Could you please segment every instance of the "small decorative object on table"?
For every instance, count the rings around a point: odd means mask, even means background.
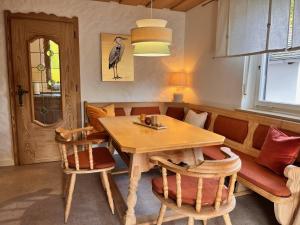
[[[151,118],[150,117],[146,117],[144,123],[147,125],[151,125]]]
[[[140,114],[140,120],[141,122],[145,122],[146,116],[146,114]]]
[[[141,114],[139,119],[141,120],[139,121],[133,121],[133,123],[147,127],[158,130],[162,129],[166,129],[167,127],[158,122],[158,116],[154,116],[156,115],[149,117],[145,116],[145,119],[143,115],[145,114]]]

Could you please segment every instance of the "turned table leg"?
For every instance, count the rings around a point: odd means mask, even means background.
[[[141,177],[141,170],[137,154],[133,154],[131,159],[130,172],[130,177],[127,201],[127,211],[124,220],[124,224],[127,225],[132,225],[136,224],[135,205],[136,207],[137,197],[137,191],[138,183]]]

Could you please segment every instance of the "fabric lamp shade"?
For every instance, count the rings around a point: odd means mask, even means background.
[[[159,19],[144,19],[136,21],[137,27],[131,30],[131,42],[134,47],[134,56],[170,56],[170,51],[169,46],[171,45],[172,39],[172,30],[165,27],[168,21]]]
[[[186,73],[182,72],[172,72],[174,73],[170,73],[169,85],[174,86],[181,87],[185,87],[187,84],[187,77]]]

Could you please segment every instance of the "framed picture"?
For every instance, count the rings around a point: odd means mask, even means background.
[[[131,44],[130,35],[111,34],[105,33],[101,33],[100,35],[101,49],[102,81],[134,81],[134,64],[133,47]]]

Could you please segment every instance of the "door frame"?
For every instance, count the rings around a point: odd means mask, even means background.
[[[79,51],[79,46],[78,17],[66,18],[68,17],[59,17],[53,14],[39,13],[33,13],[35,12],[27,13],[13,13],[8,10],[4,11],[5,30],[6,40],[7,62],[8,81],[9,91],[10,110],[11,118],[11,127],[13,148],[14,162],[15,165],[20,165],[18,143],[17,125],[16,114],[16,108],[17,104],[15,98],[15,87],[12,57],[11,27],[11,19],[26,19],[41,20],[71,23],[74,29],[74,43],[75,59],[73,65],[72,65],[75,71],[74,77],[77,78],[77,87],[76,85],[77,93],[76,97],[77,111],[77,127],[81,127],[82,123],[81,112],[81,99],[80,76],[80,69],[79,62],[80,64]]]

